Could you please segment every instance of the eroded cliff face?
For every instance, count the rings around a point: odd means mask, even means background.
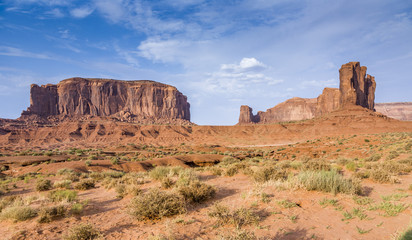
[[[406,121],[412,121],[412,102],[397,102],[395,103],[379,103],[375,104],[375,107],[376,111],[395,119]]]
[[[122,120],[127,119],[149,119],[154,121],[161,120],[164,122],[180,119],[190,121],[190,105],[187,101],[187,97],[172,86],[152,81],[125,81],[105,79],[71,78],[62,81],[56,85],[47,84],[42,86],[32,85],[31,88],[30,107],[22,113],[22,118],[34,115],[45,118],[52,116],[74,118],[84,116],[117,117]]]
[[[376,84],[374,77],[366,74],[367,68],[363,66],[358,62],[350,62],[341,66],[339,71],[340,85],[339,89],[335,88],[325,88],[322,93],[316,98],[293,98],[279,104],[274,107],[269,109],[265,112],[259,111],[256,116],[252,114],[247,118],[251,120],[246,122],[246,118],[242,117],[242,121],[239,120],[239,124],[258,123],[271,123],[287,121],[293,121],[309,119],[343,108],[346,108],[355,105],[374,110],[374,104]],[[245,105],[241,107],[240,116],[246,116],[247,109],[251,109]]]
[[[340,77],[340,91],[341,95],[340,102],[341,107],[344,107],[348,105],[357,105],[373,110],[374,108],[374,104],[376,83],[374,77],[366,74],[367,68],[364,66],[360,66],[360,62],[350,62],[341,66],[339,71]]]

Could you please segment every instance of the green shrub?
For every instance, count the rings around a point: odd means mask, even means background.
[[[149,177],[155,180],[160,180],[164,178],[169,176],[170,170],[170,168],[169,167],[159,166],[153,169],[149,172]]]
[[[277,203],[284,208],[291,208],[299,206],[295,203],[288,200],[281,200],[283,201],[278,201]]]
[[[84,206],[87,204],[81,203],[75,203],[71,205],[70,211],[72,214],[79,215],[83,212],[84,208]]]
[[[101,236],[100,231],[96,229],[93,225],[89,224],[81,224],[74,227],[69,230],[69,234],[65,236],[64,237],[65,240],[91,240],[99,238]]]
[[[117,198],[122,198],[127,194],[126,189],[126,185],[124,184],[118,184],[115,188],[115,190],[117,194]]]
[[[111,160],[111,164],[114,165],[118,165],[119,163],[119,158],[117,157],[113,157]]]
[[[361,188],[360,181],[356,179],[346,179],[341,175],[335,171],[305,171],[299,173],[293,180],[296,185],[310,191],[314,190],[317,191],[330,192],[334,194],[340,193],[353,194],[361,194]]]
[[[48,223],[53,221],[54,220],[61,218],[65,216],[67,211],[66,207],[63,205],[58,205],[60,206],[45,207],[40,209],[39,214],[38,213],[39,217],[38,222],[41,223]]]
[[[86,179],[82,180],[74,186],[76,188],[74,189],[83,190],[87,190],[95,187],[95,181],[92,179]]]
[[[216,191],[217,190],[213,187],[204,183],[198,182],[193,182],[187,186],[183,186],[179,188],[179,192],[185,199],[187,201],[191,203],[200,203],[205,201],[211,198],[215,195]]]
[[[348,162],[345,166],[346,169],[350,171],[352,171],[352,172],[357,170],[357,164],[354,162]]]
[[[254,181],[257,182],[262,183],[271,180],[283,180],[287,178],[287,174],[286,170],[278,169],[277,169],[274,167],[265,167],[257,169],[254,173],[253,176]]]
[[[177,178],[176,185],[179,186],[186,186],[193,182],[199,181],[199,178],[195,172],[191,169],[186,169],[180,172],[179,173],[178,180]]]
[[[242,226],[254,223],[255,224],[257,224],[259,220],[259,216],[254,212],[249,209],[243,208],[239,208],[232,211],[227,207],[223,205],[219,204],[215,204],[212,208],[208,213],[208,217],[212,217],[217,219],[217,225],[233,224],[239,230]]]
[[[235,165],[231,165],[231,166],[227,168],[224,174],[226,175],[224,176],[230,176],[230,177],[235,175],[239,172],[239,168]]]
[[[9,219],[17,222],[18,221],[24,221],[33,218],[37,216],[37,211],[34,209],[28,206],[11,206],[4,209],[3,210],[0,215],[0,219]]]
[[[52,184],[50,180],[46,179],[41,179],[37,181],[36,186],[36,190],[39,191],[46,191],[51,189],[52,188]]]
[[[140,195],[132,199],[129,208],[129,213],[133,216],[139,220],[143,220],[150,219],[148,220],[160,219],[164,217],[172,216],[178,214],[184,213],[186,211],[184,198],[180,195],[176,193],[170,192],[171,193],[161,191],[157,189],[154,189],[145,194]]]
[[[54,190],[50,192],[48,196],[51,201],[55,202],[59,202],[63,201],[72,202],[76,200],[77,198],[77,192],[72,190]]]
[[[72,181],[70,180],[60,180],[62,181],[58,181],[54,182],[53,186],[56,188],[61,188],[70,189],[71,187],[71,185]]]
[[[88,160],[86,161],[85,162],[86,167],[87,166],[91,166],[92,165],[92,161]]]
[[[402,203],[398,204],[386,201],[384,201],[379,204],[379,205],[372,206],[368,209],[371,210],[383,210],[384,212],[384,216],[396,216],[401,212],[402,212],[408,208],[408,206]]]

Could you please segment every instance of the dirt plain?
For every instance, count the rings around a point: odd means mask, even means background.
[[[0,229],[2,239],[67,239],[73,227],[87,223],[98,231],[101,239],[397,239],[410,228],[412,212],[412,122],[399,121],[359,107],[340,110],[312,120],[264,125],[230,126],[204,126],[138,125],[101,119],[91,119],[80,122],[68,122],[47,126],[30,126],[4,121],[1,126],[0,137],[1,196]],[[192,180],[213,187],[215,192],[198,201],[185,200],[184,212],[154,219],[137,217],[130,213],[133,199],[147,195],[155,188],[163,192],[178,194],[185,185],[190,185]],[[333,173],[359,187],[358,191],[339,190],[332,192],[325,188],[311,189],[301,181],[303,174],[308,173]],[[42,208],[64,205],[64,213],[45,222],[40,220]],[[233,212],[242,208],[244,215],[232,215],[221,222],[213,213],[217,203]],[[29,207],[34,211],[31,216],[24,220],[12,218],[6,212],[24,206]],[[53,191],[73,191],[78,196],[72,201],[51,201]],[[52,187],[43,191],[36,190],[42,180],[50,180]],[[87,189],[76,186],[84,181],[92,181],[94,185]],[[67,184],[63,187],[56,184],[65,180]],[[189,181],[183,182],[185,176],[191,176]]]

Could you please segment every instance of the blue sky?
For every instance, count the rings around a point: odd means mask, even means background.
[[[29,105],[29,89],[31,83],[43,84],[54,83],[69,77],[94,77],[127,80],[149,79],[173,85],[186,95],[191,105],[192,122],[204,125],[229,125],[237,123],[240,105],[248,104],[256,111],[265,110],[291,97],[317,97],[324,87],[338,87],[338,70],[342,64],[351,61],[360,61],[377,80],[376,102],[412,101],[412,2],[400,0],[383,1],[379,0],[354,1],[342,0],[225,0],[161,0],[155,1],[139,0],[0,0],[0,118],[17,118]]]

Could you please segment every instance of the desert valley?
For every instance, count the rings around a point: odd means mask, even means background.
[[[379,86],[379,80],[366,73],[366,67],[361,67],[359,62],[351,62],[343,65],[339,71],[339,88],[325,88],[322,94],[312,99],[295,97],[267,110],[254,114],[249,106],[240,106],[239,123],[233,126],[212,126],[198,125],[190,121],[190,105],[186,96],[172,86],[152,81],[125,81],[106,79],[76,78],[66,79],[56,85],[30,86],[30,105],[18,119],[0,119],[0,230],[2,239],[267,239],[389,239],[404,240],[412,238],[412,103],[375,103],[375,88]]]

